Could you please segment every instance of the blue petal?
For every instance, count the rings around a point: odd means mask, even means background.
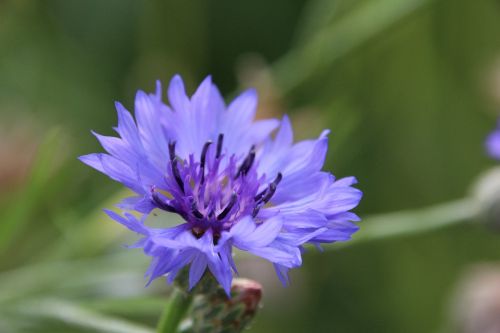
[[[88,165],[105,174],[114,180],[120,182],[137,193],[145,193],[146,191],[137,179],[137,172],[131,169],[127,164],[116,158],[106,154],[99,153],[97,154],[92,154],[81,156],[80,155],[79,160]]]
[[[215,252],[213,242],[213,238],[211,232],[206,232],[199,240],[200,242],[198,243],[200,247],[203,251],[206,256],[208,266],[210,270],[214,276],[221,285],[225,291],[228,296],[230,295],[231,284],[232,280],[232,275],[230,267],[226,265],[224,265],[222,260],[219,255]]]
[[[292,200],[281,203],[273,207],[265,209],[271,211],[279,211],[284,214],[303,211],[307,209],[313,209],[323,214],[328,218],[332,217],[337,214],[345,212],[357,206],[362,196],[362,192],[359,190],[349,185],[355,183],[355,178],[351,177],[347,177],[333,182],[323,183],[323,186],[318,188],[317,192],[297,200]]]
[[[160,106],[152,98],[142,91],[138,91],[135,100],[135,114],[137,122],[140,138],[149,159],[160,168],[163,167],[168,159],[168,143],[165,136],[165,133],[159,120],[168,116],[167,111],[161,112]]]
[[[189,277],[189,290],[190,290],[198,283],[206,269],[207,265],[207,261],[205,256],[199,254],[195,256],[195,258],[191,264],[190,268]]]
[[[153,209],[157,208],[153,203],[149,197],[149,194],[144,196],[139,196],[129,197],[124,199],[119,203],[115,206],[124,210],[134,210],[140,213],[149,214]]]
[[[131,230],[140,234],[145,235],[149,235],[150,231],[150,229],[144,225],[143,221],[140,221],[136,219],[133,215],[126,213],[124,217],[110,210],[105,209],[104,212],[114,220],[118,222],[126,227]]]
[[[143,148],[140,141],[137,127],[131,114],[125,109],[121,103],[115,101],[115,106],[117,111],[118,117],[118,125],[116,130],[123,140],[129,144],[137,152],[142,152]]]
[[[275,130],[279,126],[279,121],[276,119],[268,119],[264,120],[259,120],[252,123],[251,128],[244,132],[249,136],[248,140],[250,144],[257,144],[262,142],[270,136],[271,132]]]
[[[293,141],[293,131],[290,120],[285,114],[281,122],[280,129],[277,134],[275,139],[275,143],[277,147],[288,147],[292,145]]]
[[[348,222],[338,223],[337,222],[337,226],[332,225],[330,229],[311,239],[312,242],[317,242],[328,243],[336,241],[345,241],[350,240],[352,236],[355,232],[359,230],[358,226],[352,223]]]
[[[182,79],[179,75],[175,75],[170,82],[168,89],[168,97],[170,104],[177,112],[186,112],[190,110],[190,103],[189,99],[186,94],[184,84]]]
[[[317,203],[316,209],[320,210],[329,216],[337,214],[346,211],[350,210],[356,207],[361,199],[362,195],[361,191],[357,189],[349,187],[346,187],[341,190],[329,192],[322,201]]]
[[[294,212],[287,214],[281,214],[284,221],[284,227],[287,228],[291,227],[298,228],[320,228],[326,226],[328,221],[324,214],[321,213],[312,209],[307,208],[303,211],[299,212]]]
[[[248,250],[259,247],[264,247],[270,244],[277,237],[281,230],[283,223],[280,217],[276,217],[272,218],[258,225],[253,220],[251,217],[245,217],[232,227],[230,233],[234,241],[234,245],[243,250]]]
[[[288,249],[284,249],[268,246],[270,247],[253,248],[247,252],[249,252],[255,255],[266,259],[271,262],[286,266],[290,268],[300,266],[301,259],[300,259],[300,252],[297,247],[291,247],[291,245]]]
[[[231,130],[248,127],[254,119],[256,111],[258,99],[256,90],[250,89],[241,94],[237,97],[229,104],[225,121],[224,120],[225,130]]]
[[[132,163],[138,160],[139,157],[134,150],[131,149],[128,144],[121,139],[120,138],[104,136],[99,134],[92,131],[92,133],[98,140],[104,149],[111,155],[123,161],[132,162]]]
[[[319,172],[323,166],[328,145],[326,136],[322,135],[318,140],[310,140],[302,141],[290,147],[281,148],[274,143],[266,146],[266,150],[261,153],[262,159],[258,169],[260,174],[265,174],[268,182],[272,181],[279,172],[283,175],[283,179],[279,186],[272,200],[273,203],[279,203],[305,196],[304,191],[308,186],[309,193],[317,182],[321,182],[330,177],[330,176],[320,174]],[[287,127],[286,122],[282,127]],[[300,190],[300,194],[296,192]]]
[[[187,265],[192,259],[196,251],[192,250],[188,250],[186,251],[179,251],[174,259],[168,268],[169,272],[167,276],[167,281],[170,285],[174,281],[179,271]]]
[[[172,269],[172,263],[174,258],[179,258],[179,254],[178,251],[170,250],[166,250],[161,254],[153,258],[149,268],[145,275],[146,276],[150,276],[146,285],[147,286],[155,279],[159,277],[164,276],[169,273]]]
[[[306,243],[311,241],[328,230],[328,227],[322,227],[318,228],[289,228],[286,233],[282,233],[279,238],[279,240],[291,245],[298,247]]]
[[[289,284],[290,282],[288,274],[288,268],[278,264],[274,264],[274,267],[278,277],[284,286],[290,285]]]
[[[229,106],[222,119],[220,119],[220,124],[217,130],[224,135],[224,144],[225,148],[229,153],[233,153],[240,157],[248,152],[249,146],[261,143],[253,140],[252,134],[257,132],[253,131],[252,124],[255,115],[257,103],[257,95],[255,90],[247,90],[237,97]]]
[[[287,156],[286,160],[284,161],[285,167],[282,171],[284,175],[299,173],[306,175],[313,171],[319,171],[323,166],[328,146],[328,142],[326,136],[315,141],[303,141],[294,145]]]
[[[301,172],[296,173],[288,176],[284,175],[283,181],[278,186],[275,194],[272,198],[271,202],[276,205],[285,202],[295,201],[313,195],[317,195],[321,189],[331,184],[332,178],[331,174],[324,172],[310,172],[308,175]]]

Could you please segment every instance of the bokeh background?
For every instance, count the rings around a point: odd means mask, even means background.
[[[227,98],[249,86],[258,88],[260,96],[260,117],[279,117],[285,112],[291,115],[299,139],[317,135],[325,126],[332,130],[327,168],[339,176],[356,175],[365,196],[357,212],[362,216],[418,208],[465,197],[480,173],[497,164],[486,156],[483,146],[484,137],[495,127],[500,103],[500,2],[496,0],[286,0],[265,1],[197,0],[184,1],[136,0],[51,0],[0,0],[0,332],[100,332],[97,323],[109,325],[107,332],[126,332],[122,322],[135,322],[137,332],[154,326],[169,290],[160,279],[146,290],[142,276],[148,260],[137,251],[122,248],[134,238],[100,211],[123,195],[122,187],[77,161],[76,156],[101,150],[89,130],[110,135],[116,122],[113,101],[119,100],[132,110],[136,90],[153,91],[157,78],[166,84],[174,73],[182,74],[190,91],[209,73]],[[281,288],[270,266],[249,260],[241,263],[246,274],[260,280],[264,286],[264,305],[249,332],[346,332],[457,332],[462,329],[456,318],[470,314],[472,300],[462,294],[479,286],[499,281],[497,264],[500,260],[500,235],[472,220],[465,224],[415,236],[368,242],[332,251],[306,253],[303,268],[292,272],[292,286]],[[482,329],[462,332],[485,333]]]

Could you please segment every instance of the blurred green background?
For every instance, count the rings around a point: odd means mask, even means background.
[[[154,326],[169,290],[160,279],[145,290],[142,276],[148,260],[139,251],[122,249],[135,238],[100,212],[117,201],[122,187],[77,161],[76,156],[101,150],[89,129],[108,135],[116,122],[113,101],[118,100],[131,109],[136,90],[153,91],[157,78],[166,83],[175,72],[183,75],[190,92],[209,73],[227,98],[247,86],[258,87],[261,102],[260,117],[291,115],[299,139],[317,135],[325,126],[332,130],[327,168],[339,176],[356,175],[365,196],[356,212],[362,216],[421,207],[464,197],[481,172],[496,164],[484,154],[483,139],[494,128],[500,103],[500,2],[496,0],[302,0],[249,1],[59,0],[2,0],[0,10],[0,332],[103,332],[93,325],[101,319],[110,332],[119,332],[125,321],[135,321],[136,331]],[[458,281],[473,263],[500,260],[500,236],[473,222],[418,236],[373,242],[319,254],[313,251],[304,255],[304,267],[292,272],[292,286],[281,288],[269,265],[242,261],[243,271],[264,283],[264,306],[249,332],[403,332],[450,332],[450,303]]]

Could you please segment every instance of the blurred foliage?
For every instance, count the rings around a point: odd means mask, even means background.
[[[76,156],[100,150],[89,129],[108,135],[116,121],[113,100],[119,100],[131,108],[136,89],[153,90],[156,78],[166,82],[177,71],[186,78],[190,91],[209,72],[226,96],[254,82],[262,94],[273,101],[264,112],[278,117],[285,108],[291,115],[299,138],[317,135],[324,126],[332,129],[328,166],[337,176],[356,175],[365,196],[358,211],[361,215],[420,207],[463,197],[478,174],[491,165],[482,148],[484,137],[494,126],[499,99],[500,47],[500,2],[493,0],[323,0],[231,1],[53,0],[49,1],[7,0],[0,2],[0,122],[7,124],[25,120],[35,125],[33,139],[39,148],[24,183],[0,196],[0,332],[128,332],[132,320],[135,333],[155,325],[168,291],[161,280],[146,289],[142,277],[148,260],[136,251],[126,251],[120,246],[134,239],[100,212],[118,200],[120,186],[77,162]],[[462,271],[475,261],[500,260],[499,237],[479,226],[462,225],[424,235],[408,236],[317,255],[306,253],[303,268],[292,273],[292,286],[281,292],[274,279],[263,278],[265,307],[249,332],[435,332],[445,326],[448,299]],[[257,81],[247,82],[241,72],[256,70]],[[0,156],[1,160],[16,163],[17,153]],[[248,67],[248,58],[260,59],[258,68]],[[0,140],[5,141],[8,133],[0,132]]]

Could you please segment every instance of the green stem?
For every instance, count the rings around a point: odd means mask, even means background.
[[[192,295],[183,291],[175,287],[164,310],[159,321],[157,328],[157,333],[175,333],[179,332],[178,328],[180,323],[184,317],[191,304],[192,300]]]
[[[125,333],[153,333],[153,331],[149,328],[133,322],[112,316],[99,313],[85,308],[71,302],[63,301],[52,299],[42,299],[23,302],[18,306],[19,310],[24,314],[31,316],[58,320],[74,328],[80,328],[90,332]]]
[[[432,231],[472,220],[479,216],[480,208],[476,200],[467,198],[421,209],[397,212],[377,215],[365,218],[360,224],[361,230],[355,234],[352,240],[344,243],[337,243],[331,246],[325,246],[325,249],[334,249],[345,246],[355,245],[360,243],[404,236],[411,236]]]
[[[308,38],[304,44],[291,50],[274,64],[274,75],[282,92],[289,95],[299,86],[312,77],[328,69],[332,64],[373,38],[422,7],[432,0],[380,0],[378,1],[366,1],[339,19],[332,22]]]

